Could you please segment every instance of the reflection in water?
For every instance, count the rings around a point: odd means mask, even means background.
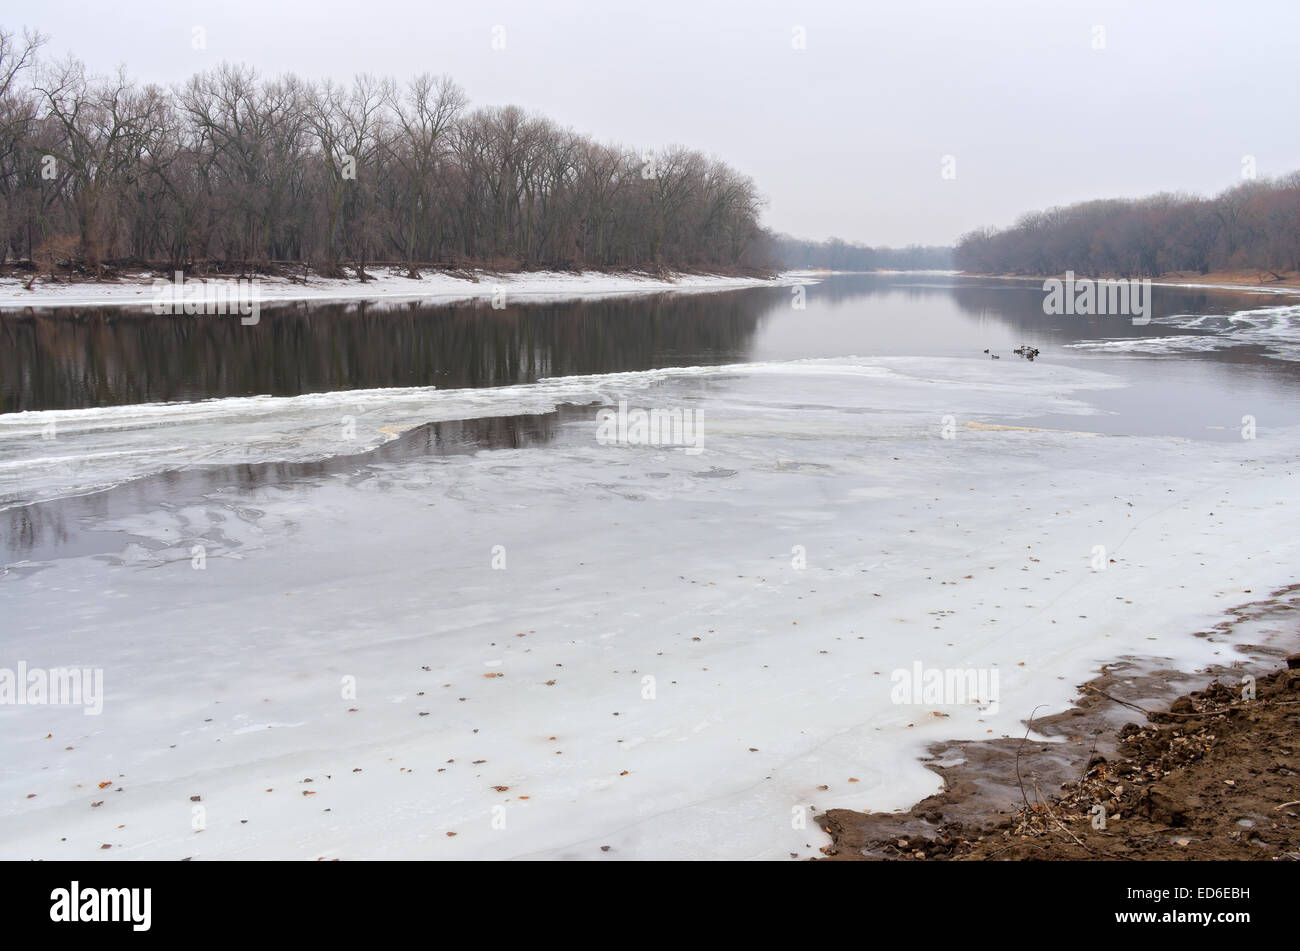
[[[543,377],[653,369],[688,362],[713,364],[744,361],[761,314],[781,301],[775,288],[748,291],[521,305],[497,311],[482,303],[434,306],[419,303],[305,303],[265,307],[259,325],[248,327],[226,317],[164,316],[106,308],[33,312],[0,312],[0,411],[62,409],[256,395],[293,396],[308,393],[384,387],[480,387],[527,383]]]
[[[158,547],[155,542],[119,533],[93,530],[95,524],[149,510],[165,499],[168,508],[189,505],[216,491],[244,492],[268,485],[282,485],[359,471],[370,465],[399,462],[422,456],[447,456],[487,449],[520,449],[545,444],[553,439],[559,426],[570,419],[592,419],[594,408],[565,405],[550,413],[436,422],[416,428],[369,452],[300,463],[274,462],[224,466],[209,466],[169,471],[95,493],[16,506],[0,512],[5,528],[0,534],[0,563],[23,560],[43,561],[58,557],[117,552],[130,540],[147,547]]]
[[[522,304],[498,311],[481,302],[437,306],[422,302],[298,303],[265,307],[260,324],[249,328],[230,318],[157,315],[114,308],[0,312],[0,413],[259,395],[283,396],[378,387],[488,387],[532,382],[540,378],[815,356],[977,354],[992,344],[1050,343],[1195,333],[1165,324],[1134,326],[1124,318],[1045,315],[1041,283],[922,274],[838,275],[807,289],[807,309],[795,309],[789,288],[761,288],[714,293]],[[1157,286],[1153,296],[1153,315],[1232,312],[1275,303],[1260,296]],[[1254,352],[1240,349],[1215,353],[1213,360],[1253,360]],[[990,339],[983,327],[1001,325],[1005,340]]]
[[[1085,341],[1196,337],[1207,331],[1163,322],[1159,318],[1190,315],[1224,315],[1294,303],[1293,297],[1175,287],[1153,287],[1151,323],[1135,326],[1130,319],[1109,316],[1045,315],[1043,309],[1044,294],[1038,281],[1015,282],[961,279],[951,289],[953,300],[964,313],[981,320],[995,320],[1015,330],[1029,343],[1049,342],[1058,346]],[[1252,376],[1264,372],[1275,382],[1287,381],[1291,385],[1300,380],[1300,363],[1293,359],[1271,359],[1262,347],[1247,345],[1226,346],[1177,353],[1176,359],[1188,362],[1235,366]]]
[[[157,316],[114,309],[0,312],[0,411],[63,409],[267,394],[278,396],[380,387],[472,388],[528,383],[541,378],[690,366],[823,357],[932,356],[980,357],[987,347],[1006,356],[1021,342],[1043,349],[1039,363],[1067,361],[1114,371],[1127,385],[1090,394],[1092,428],[1105,432],[1233,439],[1247,413],[1264,427],[1295,421],[1300,361],[1268,359],[1258,347],[1240,346],[1161,359],[1118,357],[1066,348],[1071,343],[1103,339],[1176,336],[1193,332],[1157,321],[1173,314],[1225,314],[1287,302],[1257,295],[1155,287],[1152,324],[1134,327],[1126,318],[1045,315],[1041,283],[922,274],[838,275],[807,289],[807,308],[797,310],[789,288],[516,305],[499,312],[484,304],[432,305],[416,302],[301,304],[267,307],[255,328],[227,318]],[[187,501],[221,488],[241,489],[307,479],[399,458],[545,443],[568,412],[589,413],[589,408],[562,408],[555,413],[423,425],[368,453],[302,464],[273,463],[188,469],[149,477],[96,494],[11,508],[0,515],[4,557],[45,559],[55,550],[65,554],[120,550],[123,539],[83,530],[82,524]],[[1043,418],[1034,425],[1077,429],[1079,418]],[[1004,360],[1005,373],[1033,372],[1031,367]]]
[[[964,278],[954,279],[949,291],[962,311],[973,316],[1000,319],[1017,328],[1043,330],[1070,341],[1106,338],[1134,338],[1148,336],[1172,336],[1197,332],[1164,324],[1134,325],[1130,319],[1093,315],[1047,315],[1043,308],[1045,293],[1040,282]],[[1268,297],[1234,292],[1209,292],[1188,288],[1152,287],[1150,319],[1183,314],[1226,314],[1276,303]]]

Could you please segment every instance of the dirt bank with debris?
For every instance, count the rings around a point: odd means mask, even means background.
[[[1300,612],[1300,585],[1243,609],[1206,637],[1227,636],[1238,625],[1281,621],[1289,635],[1269,644],[1236,644],[1240,660],[1193,675],[1164,669],[1149,659],[1125,658],[1083,686],[1072,709],[1031,722],[1027,737],[937,744],[927,765],[944,778],[944,789],[903,813],[884,814],[832,809],[816,818],[834,841],[825,854],[836,860],[1300,860],[1300,654],[1287,654],[1281,643],[1295,648]],[[1214,678],[1204,689],[1187,691],[1208,675]]]

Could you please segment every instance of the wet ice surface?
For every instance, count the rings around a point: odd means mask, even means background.
[[[0,508],[99,489],[179,467],[202,465],[254,464],[269,461],[308,462],[361,453],[390,442],[416,426],[431,422],[517,414],[554,411],[559,399],[598,399],[597,391],[580,385],[571,387],[538,386],[440,391],[432,387],[359,390],[285,397],[240,397],[200,401],[16,413],[0,417]]]
[[[1152,323],[1185,331],[1178,335],[1102,340],[1079,341],[1068,346],[1074,349],[1096,352],[1158,354],[1201,353],[1243,347],[1258,347],[1270,358],[1289,361],[1300,361],[1300,307],[1285,305],[1249,309],[1226,315],[1178,314],[1156,317]]]
[[[262,396],[68,410],[50,410],[0,415],[0,508],[95,490],[179,467],[280,461],[306,462],[372,450],[423,423],[554,411],[563,403],[607,402],[679,379],[724,378],[737,373],[839,381],[830,398],[850,411],[877,412],[869,403],[854,407],[853,400],[883,383],[895,383],[902,398],[924,400],[932,413],[964,410],[962,389],[986,393],[985,411],[1017,413],[1034,406],[1083,412],[1087,405],[1075,400],[1027,402],[1024,395],[1065,380],[1077,387],[1091,384],[1101,388],[1119,384],[1099,373],[1042,365],[1012,376],[973,361],[886,357],[868,361],[851,358],[687,367],[544,379],[527,385],[443,390],[430,387],[357,390],[286,397]]]
[[[5,654],[34,666],[103,666],[107,696],[102,716],[51,706],[0,709],[0,854],[7,858],[137,857],[776,858],[811,854],[826,841],[810,820],[815,807],[904,808],[935,790],[938,779],[917,762],[928,741],[1019,734],[1034,707],[1062,708],[1097,665],[1125,654],[1155,654],[1192,666],[1230,653],[1227,644],[1190,637],[1236,606],[1294,579],[1297,428],[1272,425],[1257,440],[1213,443],[1161,436],[1095,435],[1096,398],[1126,386],[1122,376],[1081,366],[882,356],[599,375],[475,393],[345,394],[370,404],[357,419],[358,438],[378,441],[433,412],[533,412],[584,401],[699,410],[705,433],[703,453],[598,444],[594,407],[566,415],[532,448],[375,458],[292,478],[166,494],[95,521],[93,529],[126,543],[41,561],[12,558],[0,588]],[[206,446],[219,453],[267,439],[275,452],[325,453],[338,408],[313,417],[309,402],[171,426],[166,416],[136,431],[137,449]],[[919,661],[930,667],[990,667],[1000,671],[999,711],[892,703],[890,673]],[[966,422],[1024,427],[1049,416],[1058,432],[967,428]],[[1091,570],[1095,545],[1106,546],[1107,570]],[[50,476],[33,469],[27,490]]]

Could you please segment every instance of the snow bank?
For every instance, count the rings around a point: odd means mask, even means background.
[[[403,273],[375,270],[370,282],[312,277],[306,285],[283,278],[257,278],[259,302],[317,301],[379,299],[425,299],[442,302],[492,299],[496,295],[504,295],[504,301],[591,298],[665,292],[701,292],[815,281],[811,272],[788,272],[770,279],[677,273],[670,279],[639,273],[578,272],[534,272],[503,274],[474,272],[474,279],[427,271],[420,279],[407,278]],[[30,291],[24,290],[22,279],[0,278],[0,308],[38,307],[151,306],[153,279],[172,280],[169,274],[143,275],[140,280],[115,283],[38,284]]]

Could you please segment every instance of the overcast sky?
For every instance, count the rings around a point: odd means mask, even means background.
[[[949,243],[974,226],[1009,224],[1021,211],[1090,198],[1139,195],[1161,190],[1215,192],[1240,180],[1243,156],[1254,156],[1261,177],[1300,169],[1300,0],[1176,0],[989,2],[795,2],[680,0],[533,0],[529,2],[378,0],[336,2],[117,0],[111,4],[47,0],[0,14],[6,28],[36,27],[51,38],[46,57],[74,54],[100,72],[124,62],[139,80],[170,84],[225,60],[247,63],[266,75],[289,71],[315,78],[370,72],[404,79],[423,71],[451,74],[476,105],[514,103],[603,140],[644,148],[678,142],[718,156],[752,176],[769,202],[764,220],[775,229],[814,239],[834,236],[872,244]],[[943,156],[955,157],[955,179],[941,176]],[[193,49],[194,28],[203,28],[207,49]],[[801,27],[807,48],[795,48]]]

